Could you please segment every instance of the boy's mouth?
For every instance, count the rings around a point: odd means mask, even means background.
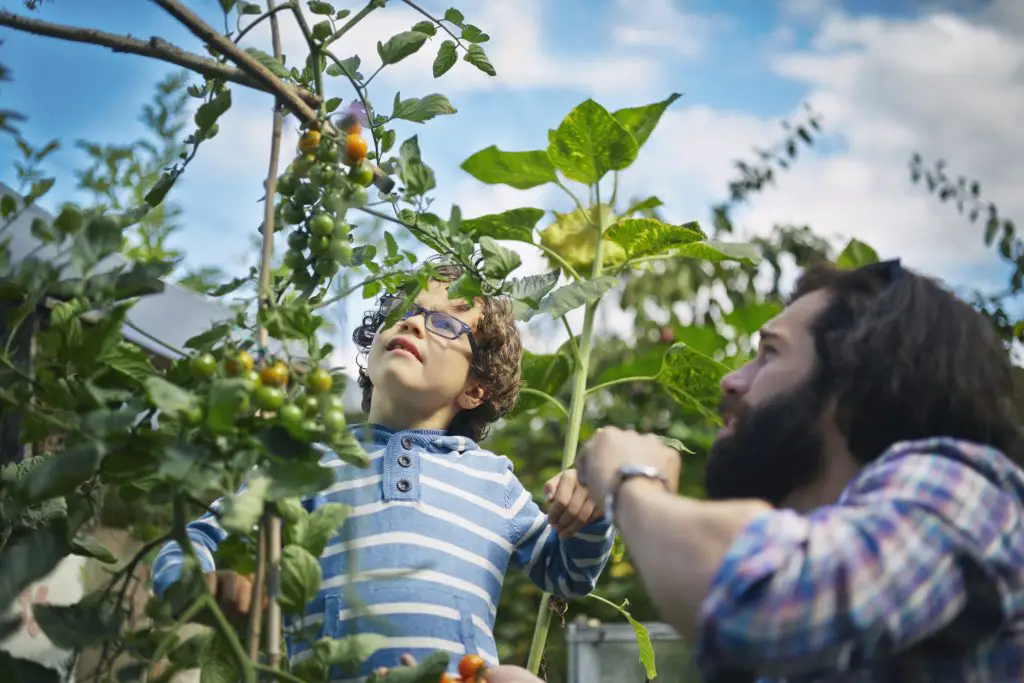
[[[401,336],[397,336],[389,343],[386,349],[389,352],[398,351],[402,351],[411,355],[418,361],[422,363],[423,360],[420,352],[415,343],[406,337]]]

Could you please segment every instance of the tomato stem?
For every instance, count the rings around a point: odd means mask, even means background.
[[[578,350],[578,362],[574,373],[572,396],[570,404],[568,424],[562,459],[562,470],[569,468],[574,462],[578,446],[587,391],[587,382],[596,312],[601,300],[601,297],[585,305],[583,325]],[[546,592],[541,599],[527,665],[528,670],[535,675],[539,672],[540,664],[543,655],[550,626],[551,614],[549,607],[551,594]],[[598,279],[603,271],[605,219],[601,208],[599,184],[594,184],[595,203],[591,208],[597,229],[594,261],[592,266],[591,279]]]

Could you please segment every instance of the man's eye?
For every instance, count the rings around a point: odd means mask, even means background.
[[[773,346],[769,344],[763,344],[761,347],[761,352],[763,356],[773,356],[777,354],[777,349]]]

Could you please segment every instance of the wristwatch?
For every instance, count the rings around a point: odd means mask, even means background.
[[[635,477],[641,477],[662,482],[667,492],[669,488],[667,479],[663,473],[655,467],[651,466],[623,465],[616,473],[616,479],[606,495],[604,510],[604,516],[610,525],[614,525],[613,510],[619,490],[624,482]]]

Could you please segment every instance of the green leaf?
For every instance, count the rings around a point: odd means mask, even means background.
[[[230,431],[234,428],[236,417],[249,409],[249,389],[245,380],[234,378],[230,379],[216,379],[211,386],[207,401],[206,426],[215,433],[224,433]]]
[[[17,203],[15,198],[9,194],[5,194],[0,201],[0,216],[6,219],[17,210]]]
[[[400,162],[400,177],[405,185],[407,196],[420,196],[437,187],[433,171],[422,162],[417,136],[413,136],[402,143],[399,150]]]
[[[94,538],[84,534],[75,537],[70,544],[71,554],[95,559],[106,564],[117,564],[117,558],[111,551]]]
[[[0,605],[9,606],[15,601],[25,588],[50,574],[62,559],[68,555],[69,549],[66,538],[67,534],[66,523],[61,520],[57,520],[46,526],[32,530],[10,542],[3,548],[3,560],[0,564]]]
[[[517,320],[529,315],[529,309],[539,309],[541,299],[550,292],[556,285],[560,276],[560,272],[556,270],[545,274],[535,275],[514,279],[508,282],[508,295],[513,301],[513,313]]]
[[[656,196],[651,196],[638,202],[630,207],[624,212],[623,216],[628,216],[633,214],[652,210],[658,207],[663,206],[663,202]]]
[[[319,590],[322,578],[321,568],[318,559],[301,546],[292,544],[284,547],[281,556],[280,574],[281,602],[282,609],[288,613],[294,614],[302,612],[307,604],[315,598]]]
[[[677,326],[673,328],[675,340],[686,344],[699,353],[713,357],[716,351],[723,349],[728,342],[713,325],[704,326],[696,325],[689,326]]]
[[[879,259],[877,252],[869,245],[856,239],[851,239],[837,258],[836,265],[838,268],[850,270],[856,269],[871,264],[877,263]]]
[[[758,332],[762,326],[781,312],[783,307],[780,302],[772,301],[749,303],[741,307],[736,308],[731,312],[723,316],[723,321],[745,335],[752,335]]]
[[[149,402],[162,412],[174,417],[178,416],[184,412],[193,412],[199,405],[198,397],[192,393],[158,376],[153,376],[146,379],[144,385]]]
[[[267,492],[271,484],[271,480],[262,476],[256,476],[249,482],[244,491],[239,494],[225,498],[220,524],[227,531],[240,534],[249,534],[257,524],[263,512]]]
[[[638,148],[636,140],[607,110],[589,98],[569,113],[556,130],[549,131],[548,157],[557,169],[567,177],[588,185],[597,182],[609,172],[628,168],[637,157]]]
[[[71,249],[72,264],[84,271],[90,269],[103,258],[121,249],[123,238],[121,227],[115,219],[109,216],[99,216],[90,219],[86,224],[85,229],[74,236]]]
[[[761,255],[756,246],[745,243],[727,243],[710,240],[686,244],[672,250],[673,255],[682,258],[694,258],[712,262],[731,261],[737,261],[746,265],[758,265],[761,260]]]
[[[0,650],[0,671],[4,672],[5,683],[61,683],[63,677],[57,669],[44,666],[34,661],[15,657],[6,651]]]
[[[272,73],[279,78],[286,81],[292,81],[290,73],[283,63],[267,53],[256,48],[250,47],[244,50],[247,54],[265,67]]]
[[[433,21],[428,21],[424,20],[416,23],[411,30],[420,32],[432,37],[436,34],[437,31],[436,26]]]
[[[489,35],[485,33],[480,29],[474,25],[470,24],[465,24],[462,28],[461,38],[472,43],[481,43],[489,41]]]
[[[422,123],[440,115],[449,115],[458,113],[446,96],[439,94],[431,94],[421,98],[412,98],[401,101],[398,93],[396,93],[392,118],[402,119],[418,123]]]
[[[209,295],[213,297],[221,297],[234,292],[241,287],[252,280],[252,273],[248,274],[248,275],[236,278],[209,291]]]
[[[385,43],[377,42],[377,52],[383,65],[395,64],[418,51],[430,36],[418,31],[405,31],[392,37]]]
[[[237,683],[241,677],[237,662],[230,644],[223,635],[215,631],[212,635],[201,656],[200,678],[198,683]]]
[[[30,228],[30,234],[40,242],[47,244],[57,241],[59,236],[58,232],[52,228],[51,224],[41,217],[36,217],[31,221]]]
[[[351,506],[335,503],[326,503],[310,514],[305,522],[304,534],[295,542],[304,548],[315,557],[320,557],[329,541],[340,533],[341,528],[351,511]]]
[[[26,502],[37,502],[69,494],[95,475],[106,452],[103,442],[92,440],[73,445],[35,468],[22,480],[20,494]]]
[[[539,310],[531,313],[527,320],[533,317],[535,313],[547,314],[556,319],[581,306],[599,299],[616,284],[615,278],[608,276],[603,276],[593,280],[572,282],[550,293],[541,300]]]
[[[334,483],[334,472],[332,468],[322,466],[316,459],[307,459],[296,462],[292,461],[274,461],[266,466],[266,474],[271,480],[270,487],[266,493],[266,499],[275,502],[286,498],[310,496],[328,487]],[[296,444],[308,452],[311,448],[306,444]]]
[[[678,403],[700,414],[714,424],[722,424],[716,408],[721,394],[719,383],[721,379],[730,369],[726,366],[698,352],[684,343],[676,343],[666,352],[657,378],[659,382]]]
[[[464,16],[458,9],[450,8],[445,11],[444,18],[447,21],[457,26],[462,27],[464,20]]]
[[[334,9],[331,3],[318,0],[310,0],[308,3],[309,10],[314,14],[327,15],[331,15],[334,13]]]
[[[58,216],[53,223],[55,228],[65,235],[71,235],[80,231],[84,225],[84,218],[81,212],[75,207],[71,205],[65,205]]]
[[[524,350],[523,354],[521,376],[526,387],[552,395],[556,394],[562,388],[572,372],[574,364],[567,346],[558,352],[551,354],[537,354]],[[528,411],[543,405],[545,401],[541,398],[522,393],[516,405],[516,414]]]
[[[203,131],[211,129],[218,119],[222,115],[230,108],[232,101],[230,90],[225,89],[216,94],[213,99],[203,104],[198,108],[194,117],[195,122],[198,128]]]
[[[361,59],[358,55],[354,55],[329,66],[326,71],[328,75],[334,77],[346,75],[357,81],[364,80],[358,69],[361,63]]]
[[[434,78],[439,78],[452,68],[456,62],[458,58],[456,44],[451,40],[445,40],[441,44],[434,60],[432,70]]]
[[[396,132],[392,129],[386,129],[381,135],[381,154],[386,154],[393,146],[396,140]],[[357,250],[360,247],[356,247]]]
[[[329,98],[325,104],[325,111],[328,113],[332,113],[337,110],[342,103],[342,98]]]
[[[477,179],[488,184],[504,184],[522,190],[557,181],[555,168],[545,151],[505,152],[492,145],[474,154],[463,162],[461,168]]]
[[[184,345],[187,348],[199,351],[207,351],[211,349],[231,333],[234,327],[230,322],[221,322],[213,326],[209,329],[188,339]]]
[[[120,611],[113,609],[111,603],[105,600],[101,593],[87,596],[76,604],[66,605],[37,604],[33,606],[33,615],[47,637],[58,647],[71,650],[78,650],[112,641],[120,635],[122,619]]]
[[[157,182],[144,197],[146,204],[150,207],[155,208],[161,204],[169,191],[174,185],[180,173],[177,171],[164,171]]]
[[[694,454],[694,452],[690,449],[681,441],[677,439],[661,435],[657,435],[663,444],[682,454]]]
[[[502,280],[523,263],[519,254],[498,244],[492,237],[481,237],[479,243],[484,260],[483,273],[485,277],[497,280]]]
[[[366,679],[366,683],[434,683],[446,672],[449,665],[450,657],[448,653],[441,651],[433,653],[415,666],[409,667],[401,667],[390,670],[386,673],[386,677],[380,676],[375,671]]]
[[[656,680],[657,673],[654,650],[647,627],[632,617],[632,615],[625,613],[626,619],[630,624],[634,631],[639,650],[639,659],[645,670],[645,674],[648,680]]]
[[[497,214],[490,214],[470,219],[462,220],[461,225],[461,231],[474,240],[478,240],[483,236],[504,240],[513,240],[533,244],[533,231],[536,225],[545,214],[545,210],[534,208],[517,208]]]
[[[258,15],[262,13],[262,9],[259,4],[248,2],[243,2],[239,8],[239,15]]]
[[[616,111],[613,115],[636,140],[638,147],[644,144],[658,123],[665,110],[682,95],[674,93],[663,101],[644,106],[623,109]]]
[[[485,52],[478,44],[471,44],[463,58],[464,60],[475,66],[481,71],[490,76],[495,76],[496,72]]]
[[[703,240],[707,237],[695,221],[679,226],[670,224],[651,218],[627,218],[619,221],[610,227],[607,234],[608,238],[624,247],[630,258],[635,258],[662,254],[678,246]]]

